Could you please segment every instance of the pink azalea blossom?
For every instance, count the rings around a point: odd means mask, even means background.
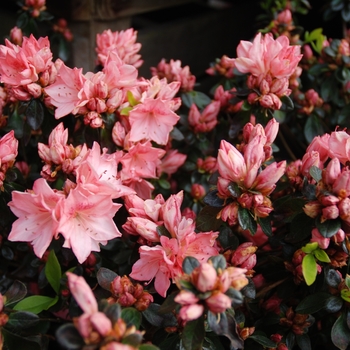
[[[187,158],[187,155],[180,153],[178,150],[174,149],[170,149],[161,160],[161,162],[157,167],[157,173],[159,177],[162,173],[164,173],[170,176],[171,175],[175,173],[185,162]]]
[[[139,68],[142,64],[141,55],[137,53],[141,50],[141,44],[136,42],[137,38],[137,32],[132,28],[129,29],[120,31],[113,32],[109,29],[104,31],[96,36],[96,43],[97,45],[96,50],[98,57],[98,63],[104,66],[106,62],[108,55],[112,52],[116,52],[123,61],[127,64],[132,65],[136,68]]]
[[[192,104],[189,112],[188,121],[190,125],[193,129],[195,133],[208,132],[212,130],[216,126],[218,121],[217,117],[220,110],[220,101],[213,101],[204,108],[202,112],[200,112],[195,104]]]
[[[57,231],[61,233],[65,239],[64,247],[72,249],[79,262],[83,263],[92,251],[100,251],[100,243],[104,245],[111,239],[122,236],[112,219],[122,204],[113,203],[110,195],[96,193],[92,195],[84,189],[83,185],[79,185],[70,191],[67,198],[58,203],[56,210],[56,215],[59,219]]]
[[[12,201],[8,203],[13,213],[19,218],[12,224],[12,229],[9,236],[9,240],[16,241],[31,242],[35,253],[38,257],[42,257],[51,242],[53,238],[57,238],[58,234],[58,223],[54,212],[56,207],[65,197],[61,192],[52,190],[44,179],[40,178],[34,182],[33,191],[24,192],[12,191]]]
[[[169,134],[179,119],[179,116],[173,112],[163,100],[159,99],[155,99],[148,98],[144,102],[139,104],[129,112],[129,119],[131,127],[130,136],[130,141],[135,142],[143,140],[152,140],[160,145],[164,145],[168,142]]]
[[[79,93],[83,86],[86,79],[82,73],[82,69],[76,68],[72,69],[63,64],[62,64],[58,72],[57,78],[55,83],[45,88],[45,92],[50,98],[50,102],[53,106],[57,107],[55,111],[55,118],[59,119],[64,116],[70,114],[70,113],[75,114],[78,112],[78,105],[80,101]]]
[[[342,164],[346,164],[350,159],[350,135],[345,131],[334,131],[336,132],[332,132],[329,138],[328,143],[329,154],[331,158],[338,158],[339,160]]]
[[[165,227],[170,233],[172,237],[160,236],[159,241],[160,244],[152,247],[146,246],[141,246],[139,250],[140,254],[140,258],[133,266],[130,276],[137,280],[150,282],[154,278],[154,286],[158,293],[164,297],[170,285],[170,280],[173,280],[182,273],[182,263],[186,256],[191,256],[196,257],[199,261],[204,262],[211,256],[217,255],[218,251],[215,245],[215,240],[218,235],[218,232],[202,232],[198,233],[194,232],[195,226],[192,219],[187,219],[181,215],[180,207],[182,203],[183,194],[181,192],[176,195],[172,195],[162,206],[157,215],[163,215],[157,219],[163,218]]]

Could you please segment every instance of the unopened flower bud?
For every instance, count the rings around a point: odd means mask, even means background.
[[[213,289],[216,283],[217,279],[217,273],[215,269],[212,264],[208,263],[202,263],[198,268],[198,275],[194,275],[195,280],[193,281],[195,285],[195,286],[199,291],[204,292],[209,291]]]
[[[210,297],[205,300],[205,302],[209,310],[214,313],[221,313],[225,311],[227,309],[231,307],[231,300],[227,295],[220,292],[214,292]]]

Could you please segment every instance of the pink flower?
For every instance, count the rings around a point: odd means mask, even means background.
[[[139,68],[142,64],[141,55],[138,54],[141,48],[141,44],[136,42],[137,38],[137,32],[132,28],[120,31],[113,32],[109,29],[104,31],[100,34],[96,34],[96,50],[98,57],[98,63],[104,66],[108,56],[110,52],[114,52],[118,54],[121,59],[127,64],[132,65],[136,68]]]
[[[312,229],[312,237],[310,241],[311,242],[317,242],[320,248],[323,249],[327,249],[329,245],[330,241],[330,238],[327,238],[323,237],[317,228],[313,228],[315,229]]]
[[[202,263],[199,267],[197,271],[198,271],[198,275],[196,275],[195,286],[199,291],[204,292],[211,291],[214,287],[216,285],[217,277],[217,273],[215,269],[212,264],[208,263]]]
[[[143,143],[138,143],[130,148],[128,152],[119,160],[122,165],[121,176],[122,180],[126,180],[130,178],[134,179],[145,178],[156,178],[156,172],[157,166],[161,163],[160,158],[164,156],[165,152],[164,150],[157,148],[153,147],[150,141]]]
[[[13,165],[17,156],[18,152],[18,141],[15,137],[14,131],[12,130],[0,138],[0,168],[1,170],[5,170]]]
[[[157,76],[160,78],[166,78],[168,82],[177,81],[181,82],[181,91],[192,91],[196,81],[196,76],[192,75],[190,71],[189,66],[181,67],[181,60],[175,60],[171,59],[169,63],[166,63],[165,59],[163,59],[158,63],[157,67],[151,67],[151,72],[153,76]]]
[[[328,143],[329,143],[329,154],[331,158],[338,158],[339,160],[342,164],[346,164],[350,159],[350,136],[347,132],[343,131],[336,131],[331,133]]]
[[[131,128],[129,141],[136,142],[143,140],[152,140],[160,145],[164,145],[168,142],[169,134],[179,119],[179,116],[172,111],[167,103],[159,99],[152,99],[148,98],[144,102],[139,104],[130,111],[129,118]]]
[[[72,249],[79,262],[83,263],[92,251],[100,251],[99,243],[106,244],[108,240],[122,236],[113,220],[114,215],[121,206],[121,204],[113,203],[110,195],[96,193],[92,195],[83,188],[83,185],[79,185],[70,191],[67,198],[58,203],[56,210],[56,214],[59,219],[59,223],[57,231],[61,233],[65,239],[64,247]]]
[[[213,293],[210,297],[205,300],[205,302],[209,310],[214,313],[221,313],[226,311],[226,309],[230,308],[232,303],[230,298],[225,294],[221,292],[215,292],[217,293]]]
[[[35,254],[41,258],[51,242],[53,238],[57,238],[58,234],[58,224],[54,212],[57,204],[64,199],[64,194],[60,192],[52,190],[44,179],[35,180],[32,191],[24,192],[12,191],[12,201],[8,204],[13,213],[19,218],[12,224],[12,229],[9,236],[9,240],[16,241],[31,242],[33,246]]]
[[[161,160],[161,162],[157,167],[157,175],[159,176],[163,173],[168,174],[169,176],[173,174],[185,163],[187,156],[187,155],[180,153],[178,150],[174,149],[170,149]]]
[[[204,310],[204,306],[199,304],[193,304],[189,305],[186,305],[182,306],[179,312],[179,317],[184,321],[189,321],[197,319],[203,314]]]
[[[75,114],[78,112],[78,105],[80,101],[79,93],[83,86],[86,79],[82,73],[82,69],[76,68],[72,69],[63,64],[62,65],[58,72],[57,78],[55,83],[45,88],[46,94],[50,97],[50,101],[53,106],[58,107],[55,111],[55,118],[59,119],[64,116],[70,114],[70,113]]]
[[[188,120],[190,125],[194,130],[195,133],[199,133],[208,132],[212,130],[216,125],[218,121],[217,118],[220,108],[220,101],[214,101],[207,105],[204,109],[201,114],[196,105],[192,103],[189,113]]]

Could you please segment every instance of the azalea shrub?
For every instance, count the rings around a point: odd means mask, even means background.
[[[308,1],[262,1],[259,23],[265,23],[251,40],[242,40],[237,47],[237,57],[213,58],[206,72],[216,82],[210,91],[205,92],[189,68],[176,59],[162,60],[150,70],[150,77],[139,76],[138,69],[143,63],[136,31],[132,28],[117,32],[106,30],[96,36],[96,70],[90,73],[67,64],[69,44],[73,37],[65,19],[53,20],[43,0],[27,0],[22,3],[17,24],[0,48],[0,272],[0,348],[5,349],[197,350],[248,349],[304,350],[313,349],[348,349],[350,345],[350,283],[349,264],[350,236],[350,136],[348,132],[350,109],[350,35],[346,29],[341,39],[326,37],[321,27],[306,32],[297,22],[310,8]],[[340,14],[345,28],[350,16],[347,1],[326,2],[325,21]],[[50,36],[40,37],[36,31],[43,22],[51,24]]]

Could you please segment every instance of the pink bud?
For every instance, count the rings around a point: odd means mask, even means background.
[[[216,283],[217,277],[217,273],[214,267],[209,263],[203,263],[199,266],[198,270],[198,274],[196,279],[194,282],[195,286],[199,291],[204,292],[209,291],[213,289]]]
[[[226,295],[221,292],[214,292],[210,297],[205,300],[205,302],[209,310],[214,313],[221,313],[225,311],[227,309],[231,307],[231,299]]]
[[[328,206],[322,209],[322,218],[325,220],[332,219],[336,219],[339,215],[339,211],[337,206],[335,205],[330,205],[332,206]]]
[[[323,249],[327,249],[329,245],[330,241],[330,238],[326,238],[322,236],[317,228],[314,228],[312,231],[312,237],[310,241],[311,242],[317,242],[320,248]]]
[[[101,312],[97,312],[90,316],[90,321],[94,328],[100,335],[104,337],[108,335],[112,329],[112,324],[111,320],[103,313]]]
[[[280,79],[276,79],[272,82],[271,89],[271,93],[273,93],[278,96],[281,97],[285,95],[288,89],[289,83],[289,79],[287,78],[282,78]]]
[[[23,34],[21,29],[16,26],[15,27],[11,29],[10,34],[10,38],[11,42],[17,45],[21,46],[22,44],[23,38]]]
[[[206,192],[205,188],[202,185],[198,184],[192,184],[191,189],[191,195],[195,200],[199,200],[203,198],[205,196]]]
[[[350,224],[350,200],[349,198],[345,198],[341,200],[338,205],[339,213],[340,218]]]
[[[316,218],[318,216],[321,211],[322,207],[319,201],[312,201],[306,204],[305,205],[303,209],[306,215],[307,215],[312,218]]]
[[[185,321],[189,321],[197,319],[203,314],[204,310],[204,306],[203,305],[195,304],[191,304],[193,305],[189,305],[183,306],[180,310],[179,315],[181,319]]]
[[[322,177],[324,182],[329,185],[333,185],[335,181],[339,176],[341,172],[341,166],[340,162],[338,158],[333,158],[329,163],[326,168],[324,172],[323,170]]]
[[[185,290],[181,290],[176,296],[174,299],[175,301],[176,302],[182,305],[188,305],[197,303],[199,300],[192,292]]]

